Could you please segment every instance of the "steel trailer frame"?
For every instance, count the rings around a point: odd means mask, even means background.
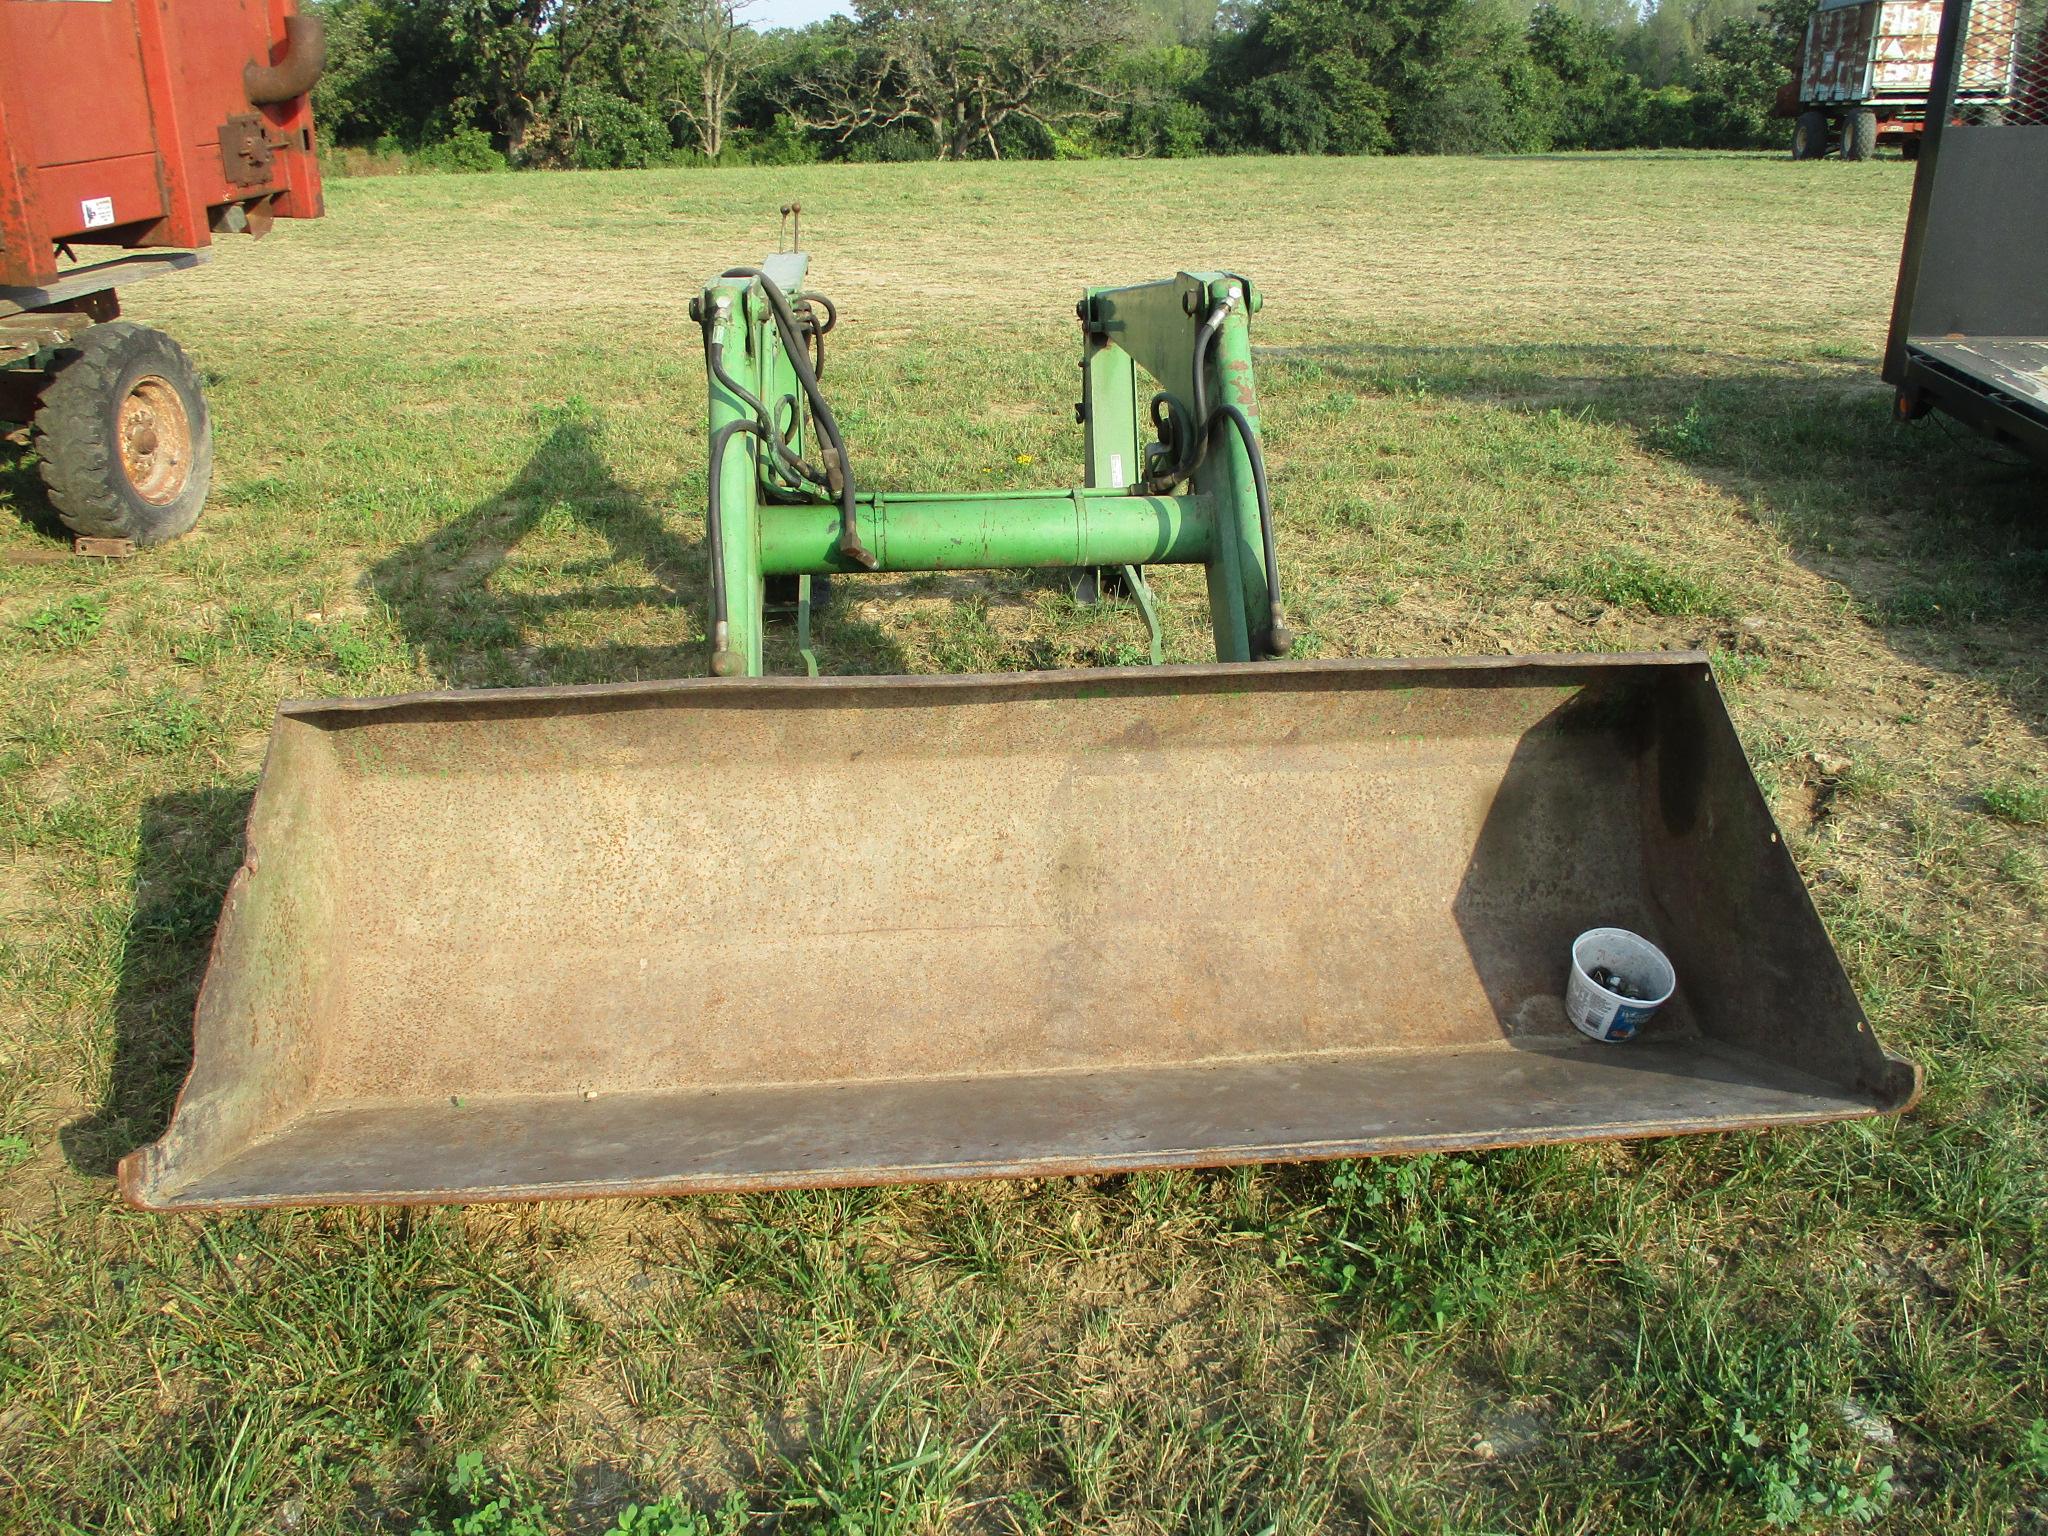
[[[1947,0],[1936,54],[1932,97],[1914,184],[1882,377],[1896,388],[1899,419],[1914,420],[1937,408],[2048,465],[2048,9],[2041,0]],[[1987,58],[1971,35],[1972,17],[1993,9],[2018,12],[2008,52],[2000,59]],[[1961,88],[1966,70],[2001,71],[2011,86],[2006,103],[1990,107],[1965,100]]]

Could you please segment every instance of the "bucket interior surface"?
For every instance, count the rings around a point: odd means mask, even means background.
[[[1472,1145],[1826,1118],[1883,1107],[1885,1066],[1842,980],[1836,1013],[1794,1025],[1845,1036],[1819,1052],[1732,1019],[1739,936],[1686,932],[1717,885],[1759,877],[1706,844],[1738,838],[1770,889],[1728,894],[1786,930],[1785,965],[1839,969],[1735,748],[1741,784],[1726,786],[1725,748],[1671,740],[1699,719],[1702,666],[1402,670],[1349,666],[1106,676],[558,691],[287,711],[251,826],[252,864],[202,997],[194,1076],[171,1132],[123,1180],[144,1204],[419,1199],[877,1181]],[[1600,924],[1634,929],[1673,953],[1681,989],[1630,1046],[1583,1041],[1561,1006],[1572,938]],[[255,1085],[278,1035],[293,1042],[289,1069]],[[265,882],[310,887],[287,914]]]
[[[586,718],[554,770],[520,761],[352,775],[347,815],[344,979],[321,1091],[336,1099],[531,1092],[537,1083],[606,1092],[1185,1063],[1279,1053],[1493,1045],[1564,1032],[1558,998],[1577,915],[1647,922],[1641,879],[1637,767],[1606,732],[1533,730],[1546,699],[1535,693],[1483,732],[1394,730],[1378,696],[1279,701],[1255,721],[1179,719],[1172,700],[1139,710],[967,707],[940,739],[886,742],[860,712],[816,711],[753,739],[668,713],[629,722]],[[1074,714],[1112,716],[1077,744]]]

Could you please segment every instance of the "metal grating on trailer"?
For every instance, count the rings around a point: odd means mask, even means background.
[[[1972,126],[2020,126],[2048,124],[2048,0],[1975,0],[1958,70],[1952,122]]]

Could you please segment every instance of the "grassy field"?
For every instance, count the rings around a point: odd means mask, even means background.
[[[0,1531],[525,1531],[1746,1532],[1777,1525],[1938,1532],[2048,1531],[2048,479],[1935,422],[1896,428],[1876,374],[1911,171],[1723,156],[954,166],[384,180],[333,185],[328,216],[124,297],[202,360],[219,426],[217,494],[190,539],[119,565],[62,559],[28,457],[0,461],[0,1180]],[[1754,762],[1882,1037],[1928,1067],[1928,1096],[1909,1118],[1818,1131],[1365,1164],[721,1199],[167,1220],[120,1208],[111,1163],[161,1129],[188,1056],[191,1003],[278,699],[702,670],[703,364],[685,304],[710,271],[775,248],[778,203],[800,197],[816,282],[842,309],[827,380],[868,483],[920,488],[1070,484],[1080,474],[1072,304],[1081,286],[1227,265],[1267,293],[1255,333],[1291,617],[1307,656],[1709,647]],[[855,582],[820,627],[827,671],[978,670],[1136,660],[1143,631],[1127,607],[1076,612],[1054,583],[1008,577]],[[1161,574],[1170,656],[1197,660],[1209,643],[1197,576]]]

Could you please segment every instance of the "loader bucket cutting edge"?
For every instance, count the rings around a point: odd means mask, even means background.
[[[1806,1123],[1899,1110],[1916,1094],[1918,1071],[1879,1048],[1756,786],[1703,655],[1334,662],[877,679],[693,681],[293,703],[281,709],[197,1009],[193,1068],[164,1137],[122,1161],[122,1193],[145,1209],[554,1198],[1088,1172],[1421,1151]],[[1571,1030],[1560,1001],[1572,936],[1606,923],[1645,933],[1673,959],[1680,989],[1635,1043],[1594,1044]]]

